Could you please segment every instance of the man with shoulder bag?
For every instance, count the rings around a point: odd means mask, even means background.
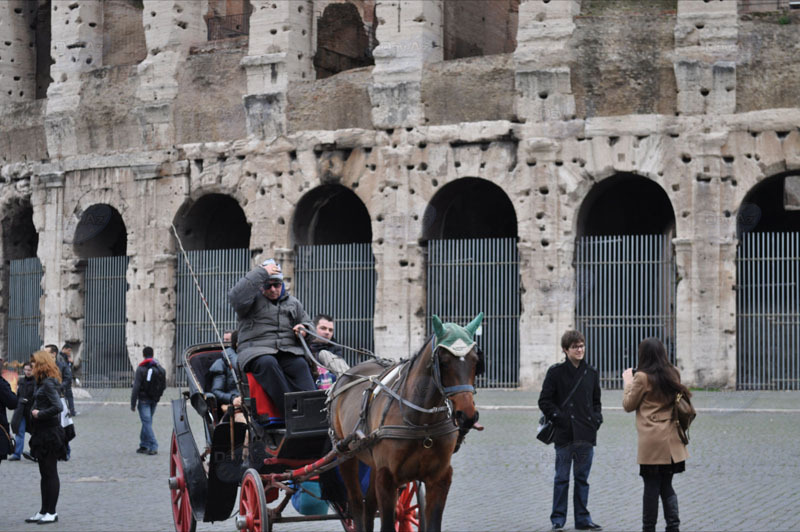
[[[601,410],[599,378],[597,371],[585,362],[585,338],[579,331],[567,330],[561,338],[561,347],[566,356],[564,361],[549,368],[537,403],[545,418],[554,425],[552,440],[555,444],[556,457],[552,513],[550,517],[553,530],[562,530],[565,526],[568,506],[569,476],[572,468],[575,484],[573,498],[573,508],[575,519],[575,528],[579,530],[602,530],[601,526],[593,522],[587,506],[589,489],[588,478],[591,468],[597,432],[603,420]],[[545,434],[541,432],[537,437],[547,443]]]

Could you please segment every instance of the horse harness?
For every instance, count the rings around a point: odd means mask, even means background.
[[[431,408],[421,407],[402,397],[399,392],[407,381],[411,367],[418,356],[387,367],[378,375],[366,376],[345,372],[345,374],[356,379],[338,388],[332,388],[327,401],[328,405],[335,398],[348,389],[366,382],[372,383],[362,392],[362,404],[359,420],[354,430],[354,434],[363,434],[363,430],[367,428],[367,419],[372,401],[381,390],[391,397],[385,404],[378,427],[362,438],[358,445],[359,449],[368,446],[381,439],[422,440],[425,448],[432,447],[434,438],[450,434],[460,430],[453,417],[453,408],[450,396],[464,392],[476,393],[474,387],[468,384],[445,387],[442,382],[437,347],[432,347],[431,365],[434,383],[444,400],[444,405]],[[406,416],[407,408],[429,414],[448,413],[445,418],[434,423],[418,425],[410,421]],[[393,401],[397,401],[403,412],[403,425],[384,425],[385,420]],[[338,444],[332,425],[329,430],[332,443]]]

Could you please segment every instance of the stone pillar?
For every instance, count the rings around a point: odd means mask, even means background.
[[[67,0],[53,0],[51,18],[51,55],[55,62],[51,65],[50,74],[53,80],[48,89],[45,128],[50,156],[55,158],[76,154],[78,149],[75,117],[80,111],[82,81],[81,75],[102,65],[103,13],[103,2],[96,0],[71,1]]]
[[[43,301],[40,306],[42,326],[41,331],[43,343],[59,343],[77,332],[77,327],[66,329],[63,324],[68,320],[62,320],[62,315],[66,314],[63,306],[66,292],[81,289],[82,275],[62,277],[62,258],[65,226],[63,222],[64,200],[64,173],[51,168],[47,169],[43,168],[34,176],[31,198],[34,225],[39,237],[37,254],[43,266],[44,274],[42,281]]]
[[[540,0],[522,0],[519,9],[519,20],[516,49],[514,56],[516,75],[516,114],[520,119],[530,122],[541,122],[573,119],[575,112],[575,103],[571,88],[569,61],[570,56],[569,41],[575,28],[573,17],[579,14],[580,0],[562,0],[544,3]]]
[[[15,102],[27,101],[35,99],[35,76],[36,64],[35,31],[32,27],[36,18],[37,3],[26,0],[8,0],[0,4],[0,105]]]
[[[133,210],[141,215],[131,220],[130,233],[138,237],[132,240],[133,247],[129,251],[130,261],[127,272],[128,291],[126,295],[127,309],[126,338],[129,356],[133,367],[141,361],[142,348],[149,345],[154,349],[156,357],[164,366],[169,376],[174,375],[175,362],[183,353],[175,353],[176,297],[176,262],[183,259],[175,243],[171,227],[172,218],[162,214],[177,212],[188,191],[188,164],[178,165],[165,163],[160,165],[142,165],[134,168],[134,181],[125,200],[138,206]]]
[[[421,98],[421,83],[423,70],[426,64],[443,61],[443,0],[397,0],[380,2],[376,9],[378,47],[372,52],[376,63],[373,72],[373,82],[369,89],[372,106],[372,118],[376,128],[411,127],[424,124],[424,110]]]
[[[208,7],[208,0],[145,0],[143,14],[148,56],[137,66],[140,83],[136,95],[142,101],[142,105],[137,111],[142,128],[145,141],[151,149],[171,146],[174,138],[174,129],[172,117],[173,103],[179,90],[178,81],[178,73],[184,65],[191,45],[207,41],[207,28],[203,17]]]
[[[712,2],[701,2],[694,0],[679,0],[675,36],[674,70],[678,89],[677,102],[679,114],[727,114],[735,112],[736,100],[736,61],[738,49],[738,17],[736,0],[723,0]]]
[[[250,20],[249,54],[240,61],[247,74],[247,94],[244,98],[248,134],[264,138],[286,134],[286,95],[290,82],[314,79],[312,38],[311,34],[313,7],[309,0],[278,2],[270,0],[252,0],[253,11]]]

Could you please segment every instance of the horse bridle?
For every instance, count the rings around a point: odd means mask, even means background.
[[[474,394],[477,392],[472,384],[462,384],[445,387],[441,379],[441,374],[439,356],[439,348],[434,346],[431,361],[433,378],[436,386],[440,393],[448,400],[452,396],[461,393],[468,392]]]

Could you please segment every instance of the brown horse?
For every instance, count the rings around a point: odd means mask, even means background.
[[[396,501],[399,487],[416,480],[424,482],[426,492],[424,517],[419,528],[439,532],[452,477],[451,457],[461,440],[479,418],[473,398],[476,370],[480,370],[482,361],[473,337],[483,318],[482,312],[464,328],[452,323],[442,324],[438,317],[433,316],[435,336],[415,357],[388,369],[375,362],[367,362],[351,368],[337,381],[332,391],[329,412],[334,438],[339,441],[360,430],[364,435],[363,447],[355,456],[371,467],[370,487],[364,501],[358,479],[358,460],[352,459],[339,466],[347,491],[352,516],[357,530],[372,531],[376,509],[380,511],[382,532],[394,531]]]

